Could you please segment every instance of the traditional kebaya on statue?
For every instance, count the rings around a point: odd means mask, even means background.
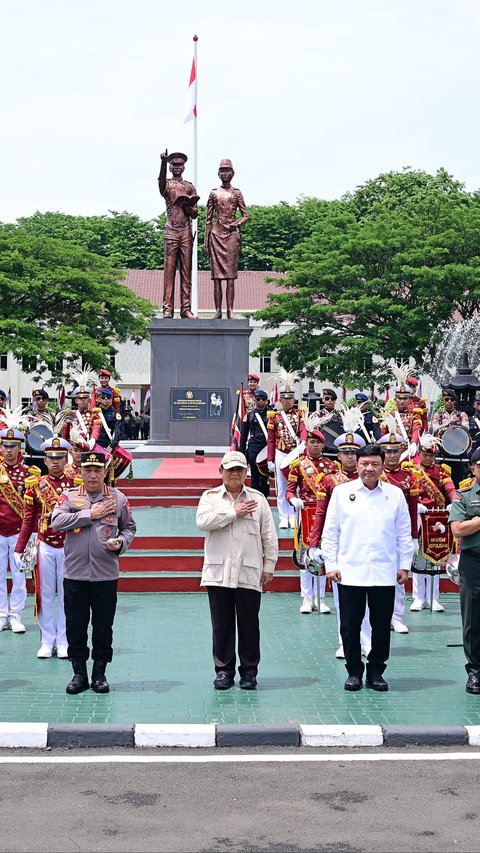
[[[211,191],[207,203],[205,238],[205,250],[210,259],[211,277],[214,282],[214,300],[216,311],[214,319],[222,319],[222,280],[226,280],[226,296],[227,318],[233,320],[234,282],[237,277],[238,259],[241,242],[240,228],[248,221],[248,214],[241,190],[231,186],[234,172],[231,160],[221,159],[218,175],[221,181],[221,186]],[[236,217],[237,210],[241,212],[241,217]]]

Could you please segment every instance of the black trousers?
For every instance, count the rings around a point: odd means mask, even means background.
[[[348,674],[363,677],[364,667],[361,654],[360,630],[367,602],[369,607],[372,632],[372,646],[367,661],[367,676],[374,675],[380,675],[384,672],[390,651],[390,626],[393,613],[395,596],[395,586],[364,587],[345,585],[338,582],[338,588],[340,611],[340,627]]]
[[[248,454],[247,459],[250,466],[251,480],[251,487],[261,492],[268,499],[270,492],[269,478],[262,475],[257,467],[255,459],[258,451],[254,451],[253,455]]]
[[[225,673],[234,677],[236,665],[236,629],[238,629],[238,654],[240,661],[239,676],[252,675],[256,676],[260,659],[260,640],[259,615],[261,600],[261,593],[250,589],[207,586],[212,626],[212,649],[216,674]]]
[[[460,581],[460,607],[462,620],[464,653],[467,660],[465,667],[468,674],[480,675],[480,553],[462,549],[459,563]]]
[[[116,609],[118,580],[92,582],[68,579],[64,579],[64,604],[66,619],[66,630],[68,645],[68,654],[69,660],[88,660],[89,656],[88,637],[88,627],[91,617],[92,627],[92,659],[109,664],[113,656],[112,642],[113,634],[113,625]]]

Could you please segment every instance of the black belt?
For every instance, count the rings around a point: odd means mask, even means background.
[[[461,548],[461,555],[464,554],[472,557],[473,558],[480,560],[480,552],[472,549]]]

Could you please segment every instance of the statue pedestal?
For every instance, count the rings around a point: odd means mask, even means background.
[[[149,444],[165,446],[205,448],[212,447],[229,447],[232,416],[237,404],[237,390],[243,381],[245,388],[249,367],[249,338],[251,331],[248,319],[228,320],[196,320],[155,318],[150,328],[151,340],[151,398],[150,405],[151,423]]]

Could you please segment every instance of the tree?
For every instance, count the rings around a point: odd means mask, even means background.
[[[461,318],[471,317],[480,306],[480,207],[478,199],[468,193],[442,170],[434,177],[421,172],[391,173],[369,183],[341,201],[327,203],[323,218],[314,225],[311,235],[293,250],[286,279],[280,281],[287,292],[270,295],[268,307],[256,314],[270,328],[278,328],[284,321],[293,324],[290,330],[262,340],[256,354],[267,354],[277,349],[280,363],[287,368],[354,387],[370,383],[373,377],[382,382],[389,378],[388,363],[393,358],[413,356],[419,366],[429,366],[446,326],[456,311]]]
[[[109,361],[115,343],[131,339],[138,344],[148,336],[148,326],[155,309],[147,300],[139,298],[120,282],[124,274],[116,269],[110,261],[69,242],[28,234],[21,227],[0,226],[0,350],[12,353],[17,359],[37,357],[36,381],[43,380],[47,370],[52,374],[48,384],[62,384],[69,366],[81,359],[98,369]]]

